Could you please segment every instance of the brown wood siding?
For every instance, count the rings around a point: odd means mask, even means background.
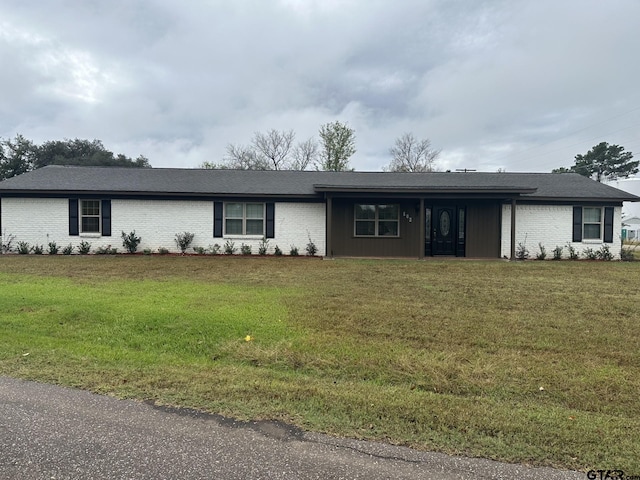
[[[332,204],[331,249],[330,255],[337,256],[372,256],[419,257],[421,249],[420,242],[420,223],[419,200],[405,201],[385,199],[369,199],[363,200],[337,199],[333,198]],[[399,237],[356,237],[354,233],[354,207],[355,203],[376,204],[400,204]],[[407,213],[411,218],[411,223],[402,213]]]
[[[501,205],[495,202],[475,202],[467,205],[466,244],[466,257],[475,258],[500,258],[500,221]]]

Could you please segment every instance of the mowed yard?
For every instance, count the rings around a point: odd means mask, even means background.
[[[5,256],[0,256],[0,374],[78,387],[106,394],[204,410],[242,419],[277,419],[311,430],[342,436],[373,439],[429,450],[533,464],[578,469],[622,469],[628,474],[640,474],[640,263],[608,262],[328,260],[301,258],[134,256]]]

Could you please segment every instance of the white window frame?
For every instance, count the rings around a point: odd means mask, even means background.
[[[604,230],[604,207],[582,207],[582,242],[602,242],[604,237],[603,238]],[[585,212],[587,209],[598,210],[600,211],[600,222],[586,222],[585,219],[586,217]],[[589,237],[586,235],[585,226],[588,225],[599,225],[599,237]]]
[[[400,205],[395,203],[376,204],[374,203],[359,203],[354,205],[354,237],[365,238],[400,238]],[[358,205],[368,205],[375,207],[375,217],[372,219],[357,219],[357,209]],[[358,222],[374,222],[374,235],[363,235],[357,233],[357,226]],[[379,219],[379,206],[396,207],[396,219]],[[396,235],[386,235],[380,234],[380,222],[394,222],[398,225],[396,229],[397,233]]]
[[[243,236],[261,238],[265,236],[266,222],[266,203],[262,202],[225,202],[223,206],[223,236],[230,237]],[[258,234],[254,233],[247,234],[247,220],[258,220],[258,217],[247,217],[247,205],[260,205],[262,208],[262,216],[260,219],[262,222],[262,232]],[[242,220],[242,233],[231,233],[227,232],[227,219],[236,220]],[[242,217],[227,217],[227,204],[242,204]]]
[[[79,203],[79,233],[85,235],[101,235],[102,227],[102,209],[101,200],[97,199],[81,199]],[[83,220],[86,218],[98,218],[98,227],[97,231],[89,230],[85,230]],[[84,214],[84,205],[88,202],[97,202],[98,210],[98,215],[92,214],[93,215]]]

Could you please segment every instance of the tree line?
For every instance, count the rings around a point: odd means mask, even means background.
[[[0,139],[0,180],[2,180],[49,165],[111,166],[141,168],[151,168],[149,161],[143,154],[134,159],[128,157],[122,154],[116,154],[106,149],[100,140],[69,139],[52,141],[47,141],[39,145],[17,133],[14,139]]]
[[[199,167],[207,169],[283,170],[351,171],[349,160],[356,151],[355,142],[355,130],[338,120],[322,125],[319,130],[319,140],[311,138],[295,144],[295,133],[292,129],[282,131],[274,129],[264,132],[255,132],[250,142],[246,145],[228,144],[222,163],[204,162]],[[432,148],[430,140],[417,140],[412,133],[406,133],[397,139],[390,151],[392,158],[390,164],[384,167],[384,171],[403,172],[429,172],[435,170],[435,162],[441,152]]]

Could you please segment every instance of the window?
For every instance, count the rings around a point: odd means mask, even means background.
[[[253,235],[260,236],[264,235],[264,225],[265,209],[263,203],[225,203],[224,210],[225,235]]]
[[[583,240],[600,240],[602,237],[602,209],[598,207],[597,208],[591,207],[583,207]]]
[[[80,223],[81,227],[81,233],[100,233],[101,215],[100,200],[81,200],[81,221]]]
[[[391,236],[395,237],[399,236],[399,206],[394,204],[355,204],[355,236]]]

